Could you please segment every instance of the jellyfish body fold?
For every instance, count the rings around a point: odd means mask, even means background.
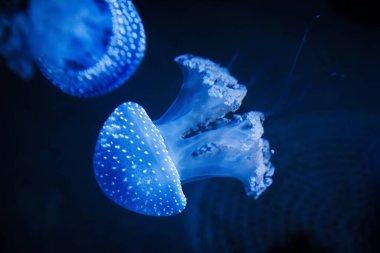
[[[182,67],[185,78],[179,95],[167,112],[159,119],[153,122],[142,107],[132,102],[122,104],[110,115],[99,134],[94,157],[94,167],[96,178],[101,188],[109,198],[118,204],[130,210],[141,214],[155,216],[168,216],[180,213],[186,207],[186,198],[182,191],[181,184],[211,177],[231,177],[241,181],[248,196],[256,198],[271,184],[274,168],[270,162],[271,152],[268,141],[262,139],[264,115],[259,112],[249,112],[243,115],[231,114],[239,108],[246,93],[246,87],[240,84],[223,68],[209,60],[189,55],[184,55],[176,58],[176,62]]]
[[[13,55],[21,55],[24,62],[34,60],[45,77],[61,90],[69,95],[81,97],[91,97],[101,95],[116,89],[130,78],[139,66],[144,56],[145,48],[145,34],[141,19],[131,0],[69,0],[65,1],[57,0],[31,0],[27,12],[19,15],[24,16],[23,24],[15,25],[14,31],[22,30],[22,37],[19,32],[15,34],[8,44],[13,43]],[[18,46],[17,40],[25,36],[27,45],[23,47]],[[0,54],[7,56],[10,52],[0,48]],[[25,70],[18,71],[21,75]]]

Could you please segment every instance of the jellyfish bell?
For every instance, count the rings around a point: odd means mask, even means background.
[[[243,115],[225,116],[239,108],[246,93],[246,88],[230,75],[227,70],[208,60],[190,55],[184,55],[177,58],[176,62],[182,67],[185,77],[181,90],[175,102],[161,118],[153,122],[141,106],[131,102],[125,103],[116,108],[106,121],[100,132],[94,154],[94,170],[99,186],[107,196],[116,203],[130,210],[141,214],[155,216],[168,216],[180,213],[186,207],[186,199],[181,187],[182,184],[210,177],[230,177],[241,181],[248,196],[256,198],[271,184],[274,168],[270,162],[271,152],[268,141],[263,139],[263,114],[259,112],[249,112]]]
[[[25,21],[20,24],[15,22],[13,30],[18,31],[9,42],[23,59],[34,60],[45,77],[61,90],[69,95],[81,97],[91,97],[104,94],[115,89],[127,81],[134,73],[142,61],[145,50],[145,34],[142,22],[136,9],[131,0],[84,0],[80,1],[72,0],[63,1],[59,0],[30,0],[28,10],[24,13]],[[6,56],[12,54],[0,48],[0,52],[9,62],[16,61]],[[27,48],[18,46],[17,42],[26,36]],[[22,75],[25,68],[16,71]]]
[[[184,208],[186,204],[186,199],[182,191],[178,172],[168,152],[162,136],[143,108],[137,104],[129,102],[121,105],[113,112],[104,125],[100,133],[97,145],[94,159],[95,173],[98,183],[107,196],[120,205],[130,210],[148,215],[157,216],[168,216],[181,212]]]
[[[88,68],[95,64],[105,54],[112,31],[112,15],[107,3],[102,1],[86,0],[79,1],[73,0],[62,1],[52,0],[30,0],[28,12],[30,23],[30,34],[29,38],[31,45],[34,49],[34,56],[42,61],[48,61],[57,68],[70,68],[79,70]]]
[[[118,87],[131,77],[139,65],[143,57],[145,49],[145,34],[141,20],[132,2],[127,0],[114,0],[96,1],[92,0],[80,1],[70,0],[73,4],[56,0],[49,0],[50,5],[44,0],[32,0],[37,3],[31,9],[32,17],[39,22],[36,26],[39,30],[38,34],[43,34],[46,28],[50,33],[45,35],[48,39],[48,45],[58,45],[53,47],[56,51],[44,50],[37,59],[41,72],[61,90],[71,95],[83,97],[94,96],[106,93]],[[63,26],[59,26],[60,36],[53,35],[57,25],[49,25],[37,17],[43,17],[41,5],[48,10],[56,8],[56,13],[62,17]],[[76,6],[75,11],[71,11],[72,6]],[[54,42],[64,40],[63,44]],[[45,15],[48,19],[55,16]]]

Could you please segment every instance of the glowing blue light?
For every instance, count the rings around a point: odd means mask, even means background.
[[[130,102],[122,104],[110,115],[100,132],[94,155],[94,169],[97,181],[106,195],[116,203],[128,209],[141,214],[155,216],[168,216],[180,213],[186,207],[186,199],[182,191],[181,184],[215,176],[236,178],[242,182],[248,195],[256,198],[270,185],[274,169],[270,162],[271,152],[268,142],[261,138],[263,133],[263,114],[259,112],[250,112],[243,115],[234,115],[229,118],[225,114],[238,110],[246,93],[245,86],[237,83],[236,79],[229,75],[227,70],[208,60],[188,55],[177,57],[176,61],[184,70],[185,80],[179,95],[174,103],[162,117],[153,123],[142,107]]]
[[[8,63],[15,70],[22,76],[29,77],[32,59],[36,60],[41,72],[55,85],[64,92],[74,96],[87,97],[100,95],[113,90],[127,81],[136,70],[144,57],[145,47],[145,32],[139,14],[130,0],[43,0],[30,0],[29,8],[25,14],[18,14],[17,16],[0,23],[0,37],[2,28],[8,26],[12,32],[5,46],[0,46],[0,53],[7,59]],[[29,65],[21,66],[26,61]],[[20,41],[27,45],[22,47]],[[15,59],[14,55],[22,55]],[[19,16],[24,17],[21,22]]]
[[[159,131],[149,118],[143,108],[137,104],[129,102],[123,104],[116,109],[105,123],[100,133],[97,145],[94,159],[95,171],[96,177],[100,186],[107,196],[120,205],[137,212],[148,215],[171,215],[179,212],[186,206],[186,200],[182,192],[179,175],[169,155],[163,139]]]

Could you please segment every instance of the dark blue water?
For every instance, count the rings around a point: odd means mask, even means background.
[[[145,59],[136,73],[127,84],[107,95],[91,99],[79,99],[63,94],[39,74],[29,81],[23,81],[1,64],[1,127],[3,135],[1,177],[0,252],[277,252],[379,252],[380,136],[380,76],[380,32],[379,19],[369,1],[357,3],[334,1],[219,1],[215,0],[173,1],[165,2],[143,0],[134,2],[144,23],[147,37],[147,49]],[[273,160],[276,170],[271,187],[256,201],[246,198],[240,184],[233,180],[220,179],[186,185],[184,191],[189,201],[187,209],[180,215],[167,218],[153,218],[132,213],[112,203],[99,189],[93,173],[92,159],[98,131],[114,108],[125,101],[134,101],[142,105],[153,119],[159,118],[174,100],[182,82],[179,68],[172,60],[182,53],[190,53],[208,58],[227,66],[235,77],[248,87],[248,94],[240,111],[258,110],[271,115],[264,124],[266,137],[276,151]],[[310,29],[290,79],[289,72],[304,32],[310,24]],[[313,20],[316,13],[322,14],[317,21]]]

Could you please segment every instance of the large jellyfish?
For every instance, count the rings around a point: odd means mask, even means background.
[[[223,68],[209,60],[189,55],[176,57],[176,62],[181,66],[185,77],[180,93],[174,103],[161,118],[153,122],[141,106],[132,102],[125,103],[116,108],[106,121],[100,132],[94,154],[94,171],[99,185],[107,197],[123,207],[141,214],[153,216],[170,216],[182,212],[186,205],[186,199],[181,187],[182,184],[210,177],[230,177],[241,181],[247,195],[256,198],[271,184],[274,168],[270,162],[271,152],[268,141],[262,139],[264,115],[259,112],[249,112],[243,115],[231,114],[239,108],[246,93],[246,87],[240,84]]]
[[[39,0],[30,0],[28,8],[21,12],[0,12],[0,56],[6,59],[8,66],[22,77],[27,78],[33,74],[33,62],[36,62],[39,68],[46,78],[65,93],[80,97],[88,97],[100,95],[111,91],[126,82],[136,70],[143,58],[145,50],[145,34],[141,20],[133,4],[130,0]]]

